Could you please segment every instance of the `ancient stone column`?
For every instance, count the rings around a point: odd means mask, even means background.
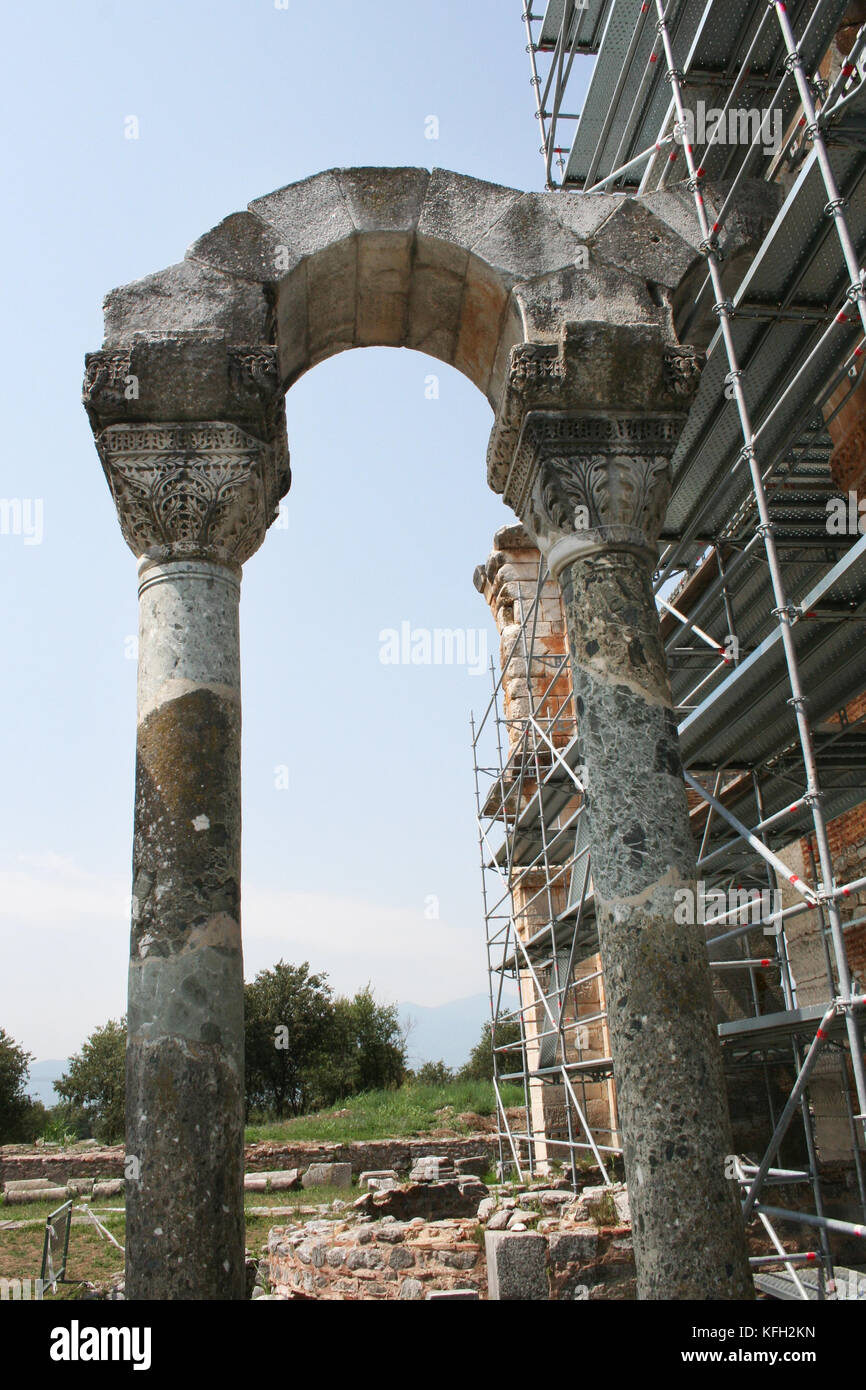
[[[651,582],[658,538],[671,488],[671,462],[700,367],[693,355],[667,343],[657,328],[568,324],[559,345],[517,347],[491,442],[491,478],[535,538],[561,586],[573,668],[574,695],[589,824],[593,885],[641,1298],[651,1299],[745,1299],[753,1296],[736,1188],[725,1176],[725,1158],[731,1151],[730,1128],[702,927],[674,923],[674,891],[694,887],[695,858],[670,691]]]
[[[136,1299],[231,1299],[244,1297],[243,1127],[244,1115],[243,985],[240,904],[240,666],[238,610],[242,564],[262,541],[280,493],[288,484],[287,460],[272,410],[265,421],[249,410],[243,371],[262,362],[254,353],[247,363],[222,345],[213,361],[223,392],[222,403],[237,419],[104,424],[116,411],[109,382],[121,372],[152,384],[164,372],[163,356],[151,345],[132,361],[121,353],[91,355],[85,396],[96,425],[99,452],[117,505],[124,537],[139,559],[139,679],[127,1057],[126,1297]],[[171,378],[178,387],[187,368],[170,347]],[[195,395],[176,392],[164,403],[189,410]]]

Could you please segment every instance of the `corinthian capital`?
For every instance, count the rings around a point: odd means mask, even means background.
[[[623,548],[654,557],[670,493],[672,460],[700,375],[700,360],[693,349],[671,343],[655,325],[566,324],[558,344],[520,344],[512,350],[509,370],[487,454],[489,483],[518,514],[557,575],[569,561],[600,549]]]
[[[126,541],[138,558],[145,554],[156,560],[198,558],[239,567],[259,547],[290,481],[283,398],[275,348],[265,345],[228,345],[223,337],[180,334],[165,340],[134,339],[130,344],[87,355],[84,400]]]
[[[146,554],[155,560],[201,558],[239,566],[257,550],[273,517],[275,504],[267,498],[268,446],[234,425],[226,422],[204,422],[196,424],[112,425],[100,433],[97,444],[117,510],[124,539],[138,558]]]
[[[557,577],[565,565],[598,550],[625,549],[644,554],[649,561],[654,559],[671,487],[670,461],[680,434],[676,420],[643,416],[595,416],[532,412],[524,422],[509,501],[516,509]]]

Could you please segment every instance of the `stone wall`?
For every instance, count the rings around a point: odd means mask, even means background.
[[[275,1228],[270,1231],[268,1251],[268,1280],[273,1293],[282,1298],[334,1301],[425,1300],[430,1293],[473,1289],[481,1300],[488,1298],[488,1273],[483,1227],[477,1219],[400,1222],[388,1217],[380,1221],[357,1226],[345,1221],[314,1221],[302,1226]],[[635,1299],[635,1273],[630,1231],[627,1226],[600,1227],[588,1221],[561,1228],[550,1221],[545,1233],[500,1232],[496,1237],[516,1246],[539,1245],[538,1258],[528,1276],[504,1283],[499,1297],[508,1300],[574,1301],[631,1300]]]
[[[269,1283],[274,1292],[285,1297],[343,1301],[400,1299],[421,1301],[430,1290],[473,1289],[486,1298],[486,1267],[483,1250],[476,1239],[477,1223],[475,1219],[426,1222],[418,1217],[405,1224],[387,1216],[382,1221],[360,1226],[338,1221],[312,1222],[298,1228],[274,1228],[269,1235]]]
[[[499,1156],[498,1141],[488,1133],[464,1138],[426,1138],[354,1142],[347,1144],[266,1142],[247,1144],[245,1151],[245,1171],[252,1172],[306,1168],[314,1163],[349,1162],[355,1177],[367,1170],[394,1169],[399,1173],[408,1172],[417,1158],[432,1152],[452,1160],[485,1154],[493,1167]],[[120,1177],[124,1176],[124,1150],[122,1146],[58,1149],[10,1145],[0,1147],[0,1183],[31,1178],[46,1178],[62,1187],[71,1178]]]

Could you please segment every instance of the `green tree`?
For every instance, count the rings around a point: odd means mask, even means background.
[[[494,1043],[492,1025],[488,1021],[483,1027],[481,1037],[473,1048],[467,1061],[457,1074],[457,1080],[474,1080],[491,1081],[494,1075]],[[515,1021],[505,1021],[498,1024],[495,1031],[496,1065],[496,1074],[518,1070],[521,1064],[520,1025]],[[505,1047],[507,1051],[498,1051]]]
[[[311,974],[308,961],[296,967],[281,960],[272,969],[260,971],[252,982],[245,984],[246,1109],[261,1109],[278,1118],[304,1113],[310,1101],[316,1067],[327,1044],[334,1011],[326,974]]]
[[[398,1087],[406,1077],[405,1041],[396,1004],[379,1004],[369,984],[350,998],[341,996],[336,998],[326,1040],[315,1070],[314,1087],[317,1104],[324,1106],[354,1094]]]
[[[415,1084],[436,1087],[446,1086],[455,1080],[454,1071],[441,1059],[436,1061],[425,1061],[415,1073],[413,1079]]]
[[[24,1142],[29,1138],[27,1120],[33,1104],[25,1089],[30,1065],[34,1057],[16,1042],[4,1029],[0,1028],[0,1143]]]
[[[101,1028],[96,1029],[76,1056],[71,1059],[68,1070],[55,1085],[56,1091],[74,1107],[84,1112],[96,1138],[105,1144],[122,1142],[125,1125],[125,1077],[126,1017],[118,1021],[110,1020]]]

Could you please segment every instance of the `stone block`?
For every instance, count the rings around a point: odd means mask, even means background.
[[[455,1159],[454,1167],[458,1175],[472,1175],[482,1179],[489,1168],[489,1161],[486,1155],[480,1154]]]
[[[332,1187],[351,1188],[352,1167],[350,1163],[318,1163],[309,1166],[301,1179],[301,1183],[304,1188],[317,1187]]]
[[[451,1289],[449,1290],[432,1290],[427,1293],[426,1297],[426,1301],[442,1300],[455,1301],[477,1301],[481,1297],[476,1289]]]
[[[544,1236],[528,1232],[492,1231],[488,1228],[485,1235],[489,1299],[501,1301],[547,1301],[549,1297],[547,1274],[547,1242]]]
[[[405,1300],[423,1300],[424,1296],[424,1289],[422,1283],[414,1278],[410,1277],[403,1280],[400,1286],[399,1294],[399,1298]]]
[[[297,1190],[301,1185],[301,1179],[300,1170],[296,1169],[265,1171],[245,1174],[244,1181],[244,1191],[276,1191]]]
[[[435,1182],[439,1179],[440,1168],[450,1166],[447,1158],[436,1156],[423,1156],[416,1159],[410,1171],[410,1182]]]
[[[24,1179],[20,1180],[13,1180],[6,1183],[3,1190],[7,1193],[20,1191],[24,1192],[50,1188],[57,1185],[46,1179]]]
[[[262,285],[227,275],[209,265],[191,259],[113,290],[105,297],[105,346],[128,342],[136,332],[154,336],[168,336],[179,331],[199,333],[217,332],[224,335],[227,341],[238,344],[267,342],[268,324],[268,305]]]
[[[230,215],[210,231],[197,239],[187,251],[185,259],[203,262],[227,274],[265,283],[279,280],[299,263],[299,259],[281,240],[276,230],[249,212],[239,212]]]
[[[117,1197],[123,1195],[125,1185],[123,1179],[110,1179],[108,1180],[98,1181],[94,1182],[92,1195],[94,1200]]]
[[[373,1190],[382,1190],[382,1185],[395,1184],[398,1180],[398,1175],[395,1169],[383,1169],[379,1170],[368,1170],[360,1173],[358,1181],[359,1190],[364,1190],[371,1186]]]
[[[616,1221],[620,1224],[627,1225],[631,1222],[628,1194],[625,1184],[614,1184],[610,1186],[603,1185],[584,1188],[580,1195],[580,1200],[590,1215],[601,1224],[610,1224],[610,1204],[613,1203]]]
[[[94,1185],[94,1179],[90,1178],[70,1178],[66,1185],[67,1191],[69,1195],[92,1196]]]
[[[549,1238],[549,1256],[552,1266],[572,1263],[584,1265],[594,1258],[598,1249],[599,1238],[597,1228],[590,1225],[582,1229],[551,1234]]]

